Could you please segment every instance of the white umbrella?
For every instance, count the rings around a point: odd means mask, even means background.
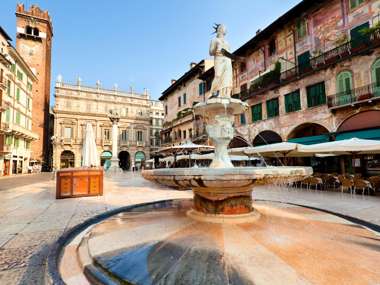
[[[195,144],[191,142],[186,142],[186,143],[178,145],[175,145],[167,147],[162,148],[157,152],[164,154],[180,153],[186,151],[191,151],[198,150],[198,151],[213,150],[214,148],[214,146],[205,145],[201,145]]]
[[[330,142],[311,145],[299,145],[298,150],[301,153],[325,153],[342,155],[357,154],[371,154],[380,153],[380,141],[374,140],[370,140],[355,138],[350,139]]]
[[[213,160],[214,156],[215,156],[214,153],[210,153],[206,154],[191,154],[190,159],[195,160]],[[260,160],[260,158],[254,157],[249,157],[245,155],[233,155],[229,154],[230,158],[232,161],[243,161],[256,160]],[[177,161],[182,160],[189,159],[189,156],[185,155],[179,155],[181,156],[177,156]]]
[[[82,150],[82,166],[85,167],[95,167],[100,165],[98,151],[97,153],[97,148],[94,135],[93,130],[91,123],[87,123],[85,133],[85,137]]]
[[[191,153],[195,150],[200,151],[213,150],[214,146],[205,145],[201,145],[195,144],[190,141],[183,144],[166,147],[162,148],[157,152],[164,154],[174,154],[175,156],[179,153],[188,152],[189,154],[189,165],[191,165]],[[174,161],[176,161],[176,157],[175,158],[174,156]]]
[[[299,145],[297,143],[287,142],[280,142],[282,143],[277,143],[264,145],[255,147],[249,147],[245,150],[244,151],[245,154],[250,155],[259,154],[263,156],[272,157],[280,157],[295,156],[297,152],[297,149]]]

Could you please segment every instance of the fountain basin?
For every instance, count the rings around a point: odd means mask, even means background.
[[[245,167],[243,168],[219,168],[215,169],[209,168],[190,168],[145,170],[141,173],[145,179],[176,189],[192,189],[194,193],[194,203],[193,208],[198,214],[193,216],[199,217],[201,213],[205,215],[205,219],[209,220],[210,215],[222,215],[229,216],[242,215],[254,212],[252,205],[252,191],[254,186],[275,183],[287,183],[301,180],[312,174],[312,167]]]
[[[377,233],[361,226],[358,219],[351,219],[323,211],[295,205],[265,201],[256,201],[255,206],[261,214],[262,218],[252,222],[240,224],[217,224],[194,220],[186,214],[192,206],[191,200],[172,200],[132,206],[118,214],[105,218],[80,232],[65,246],[59,257],[59,276],[64,280],[60,284],[74,285],[83,284],[131,284],[142,285],[165,284],[169,285],[188,284],[200,285],[251,284],[379,284],[380,280]]]

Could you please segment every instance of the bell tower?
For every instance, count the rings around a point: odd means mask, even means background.
[[[39,80],[33,86],[32,125],[32,130],[39,135],[39,139],[33,142],[31,146],[31,159],[35,159],[41,161],[43,167],[47,167],[49,163],[49,153],[50,149],[49,118],[50,96],[51,72],[51,61],[52,41],[53,33],[52,22],[48,12],[41,10],[37,5],[32,5],[29,10],[25,9],[24,4],[17,4],[16,11],[16,23],[17,27],[16,44],[16,49],[27,63],[36,75]]]

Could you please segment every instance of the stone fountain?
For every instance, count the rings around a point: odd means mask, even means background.
[[[231,54],[224,38],[226,28],[222,25],[216,25],[217,37],[211,41],[210,53],[215,59],[215,78],[212,85],[213,97],[195,106],[195,112],[206,119],[207,131],[215,147],[215,157],[209,168],[159,169],[142,171],[146,179],[171,187],[192,189],[195,198],[154,202],[117,209],[86,221],[67,233],[59,240],[56,251],[51,254],[48,264],[54,284],[137,284],[141,285],[162,284],[168,285],[189,284],[197,285],[248,284],[380,284],[380,274],[378,268],[380,257],[376,249],[376,236],[358,224],[358,219],[352,220],[329,212],[297,205],[267,201],[252,201],[252,190],[258,185],[296,181],[312,174],[312,169],[307,167],[233,167],[227,152],[227,147],[234,134],[233,116],[242,113],[247,107],[245,102],[231,98],[232,78]]]
[[[206,123],[206,130],[215,148],[215,156],[209,168],[161,169],[143,171],[143,176],[147,179],[171,187],[192,189],[194,193],[194,208],[187,214],[196,219],[205,221],[224,222],[229,221],[238,222],[245,222],[259,216],[252,206],[252,190],[255,185],[259,185],[277,182],[301,179],[312,174],[312,169],[307,167],[253,167],[235,168],[230,159],[227,148],[234,135],[234,116],[242,113],[248,109],[247,103],[231,97],[233,83],[232,78],[232,61],[234,57],[229,51],[229,45],[225,39],[226,29],[224,25],[215,25],[216,36],[210,43],[210,53],[214,58],[215,75],[211,89],[212,96],[207,100],[194,106],[194,113],[203,117]]]

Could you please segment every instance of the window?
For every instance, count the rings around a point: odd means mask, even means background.
[[[20,90],[17,86],[16,93],[16,98],[17,102],[20,102]]]
[[[310,61],[311,56],[310,51],[307,51],[307,52],[300,54],[297,58],[299,70],[300,73],[303,73],[309,71],[311,66]]]
[[[27,85],[27,89],[28,91],[32,91],[32,82],[31,84],[28,80]]]
[[[246,118],[244,113],[240,114],[240,123],[241,125],[245,125],[246,123]]]
[[[27,98],[26,101],[27,109],[30,110],[31,108],[30,100],[31,102],[30,98]]]
[[[11,96],[11,82],[9,79],[7,82],[7,95],[10,96]]]
[[[17,70],[17,76],[18,80],[22,81],[23,79],[23,73],[21,71]]]
[[[370,27],[369,22],[366,22],[362,24],[352,29],[351,29],[350,33],[351,43],[351,47],[354,49],[360,47],[364,44],[368,43],[369,37],[369,35],[363,33],[363,30],[367,29]]]
[[[11,67],[11,72],[15,74],[16,70],[16,64],[12,64]]]
[[[14,147],[17,148],[19,147],[19,138],[15,138],[14,141]]]
[[[72,128],[70,127],[65,127],[64,130],[64,139],[71,139],[72,137]]]
[[[121,139],[121,140],[125,142],[126,141],[128,141],[128,130],[122,130]]]
[[[183,105],[186,105],[187,103],[186,93],[184,93],[183,96]]]
[[[33,31],[33,35],[37,37],[39,37],[39,29],[38,28],[34,28]]]
[[[373,82],[378,90],[380,87],[380,59],[377,59],[374,64],[373,63],[371,70],[372,68],[372,84]]]
[[[21,114],[18,112],[16,112],[16,124],[20,125],[21,121]]]
[[[30,142],[29,141],[25,141],[25,149],[29,150],[30,148]]]
[[[12,141],[13,137],[8,135],[5,137],[5,144],[9,146],[12,145],[13,142]]]
[[[31,26],[26,26],[25,29],[25,33],[29,35],[32,35],[32,32],[33,30]]]
[[[137,131],[137,140],[138,142],[142,142],[143,140],[143,132],[141,131]]]
[[[241,62],[239,68],[241,73],[245,72],[247,70],[246,63],[247,62]]]
[[[177,135],[178,139],[181,139],[181,130],[178,130],[178,137]]]
[[[312,107],[321,105],[326,103],[325,84],[326,83],[323,82],[310,86],[307,87],[307,101],[309,109],[311,107]]]
[[[185,129],[183,132],[183,139],[186,139],[187,134]]]
[[[295,91],[286,95],[285,96],[285,109],[286,113],[294,112],[299,110],[301,109],[300,96],[300,91],[298,90]]]
[[[307,23],[306,19],[302,18],[296,21],[296,31],[297,39],[300,39],[304,38],[307,34]]]
[[[110,129],[104,129],[103,135],[103,139],[109,141],[110,139]]]
[[[350,94],[352,89],[352,73],[349,71],[344,71],[340,73],[339,73],[337,77],[337,93],[339,93]]]
[[[205,82],[201,82],[200,84],[199,82],[199,96],[204,95],[206,92],[206,84]]]
[[[168,106],[166,104],[165,109],[165,115],[169,114],[168,113]]]
[[[179,96],[178,99],[178,107],[181,107],[181,96]]]
[[[189,138],[192,138],[193,137],[192,130],[193,129],[189,129]]]
[[[277,40],[273,39],[269,42],[269,55],[272,56],[276,54],[276,41]]]
[[[260,104],[262,103],[251,106],[252,120],[252,122],[256,122],[262,120],[262,104]]]
[[[9,107],[5,112],[5,121],[9,123],[10,121],[10,112],[11,114]]]
[[[243,84],[240,86],[240,98],[242,98],[248,95],[247,92],[247,83]]]
[[[350,0],[350,8],[353,9],[357,7],[362,4],[365,0]]]
[[[267,118],[271,118],[275,117],[279,115],[279,103],[278,98],[274,98],[276,99],[269,100],[266,102],[267,112]]]

